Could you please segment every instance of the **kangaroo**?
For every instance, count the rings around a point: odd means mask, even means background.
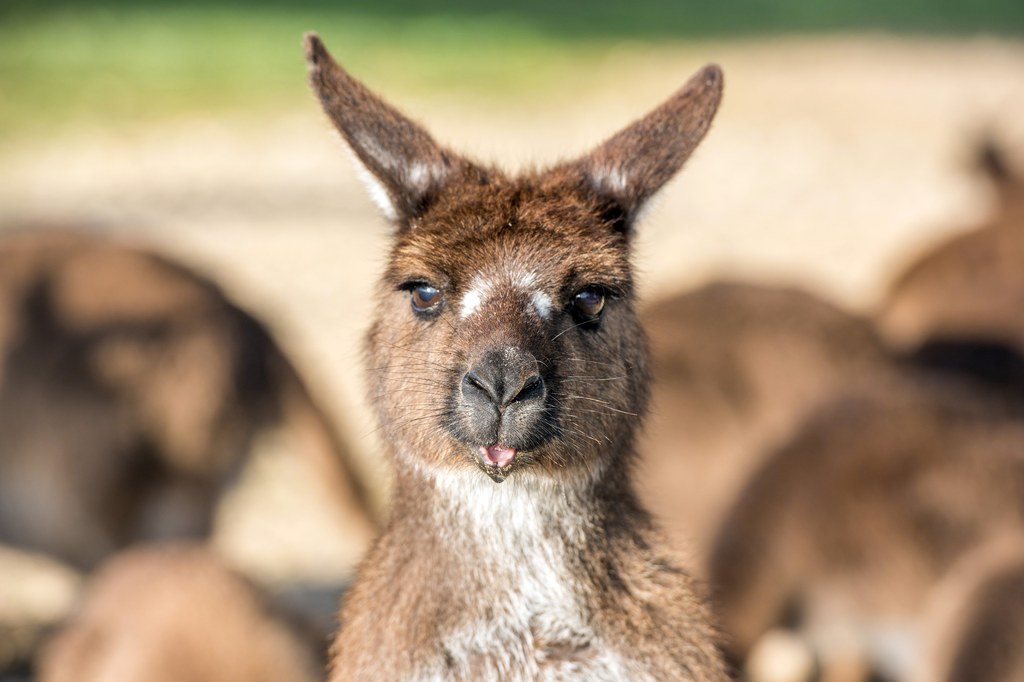
[[[925,619],[926,625],[921,668],[913,678],[914,682],[1010,682],[1024,678],[1024,577],[1024,536],[999,538],[972,552],[962,559],[931,595]]]
[[[884,351],[870,321],[797,288],[730,281],[713,281],[700,287],[661,298],[643,307],[640,318],[651,342],[653,376],[651,408],[639,445],[638,490],[644,503],[680,544],[690,540],[700,556],[706,554],[721,516],[751,472],[760,465],[762,455],[787,438],[809,412],[835,390],[884,363]]]
[[[927,346],[931,357],[940,354],[950,359],[953,350],[960,349],[959,362],[981,367],[980,371],[999,376],[1007,373],[1005,359],[1011,360],[1010,370],[1019,380],[1023,378],[1019,358],[1024,350],[1024,266],[1024,177],[1015,172],[1005,153],[989,141],[980,152],[980,164],[996,194],[995,212],[985,223],[940,244],[917,258],[895,280],[885,297],[878,315],[878,323],[885,339],[896,349],[909,352]]]
[[[315,655],[268,607],[262,594],[227,567],[210,551],[196,544],[135,548],[119,554],[102,567],[91,581],[81,610],[43,649],[38,662],[40,682],[236,682],[314,682]]]
[[[215,284],[171,260],[94,234],[37,229],[5,234],[0,243],[0,542],[47,553],[85,571],[115,552],[137,541],[167,538],[203,538],[210,533],[217,500],[242,463],[256,434],[283,421],[306,439],[300,451],[309,455],[326,481],[355,542],[368,543],[375,530],[365,493],[343,442],[265,326],[230,301]]]
[[[629,485],[635,435],[646,404],[648,379],[644,337],[636,317],[630,254],[636,219],[646,200],[676,173],[707,131],[722,94],[720,69],[707,65],[666,102],[580,159],[512,177],[468,160],[438,145],[424,130],[375,95],[336,64],[316,35],[308,34],[304,43],[313,90],[361,165],[374,196],[396,228],[367,341],[370,392],[396,474],[391,520],[363,564],[341,610],[341,628],[334,645],[330,680],[725,680],[708,615],[692,578],[671,559]]]
[[[859,679],[833,672],[857,670],[883,680],[906,680],[917,664],[923,614],[929,593],[964,554],[998,536],[1024,528],[1024,421],[1020,405],[997,399],[993,393],[949,375],[905,369],[871,377],[840,392],[811,415],[791,439],[768,456],[726,516],[711,553],[709,577],[731,658],[742,664],[759,637],[774,627],[796,629],[812,648],[825,679]]]

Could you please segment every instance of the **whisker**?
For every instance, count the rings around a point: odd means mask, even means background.
[[[592,320],[585,320],[569,327],[551,338],[551,342],[557,339],[562,335],[570,331],[586,324],[592,323]]]
[[[616,408],[606,401],[600,399],[587,396],[572,395],[568,395],[565,397],[576,399],[586,400],[599,403],[605,405],[608,410],[631,416],[639,416],[638,414]]]

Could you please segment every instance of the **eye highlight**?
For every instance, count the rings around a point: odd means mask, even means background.
[[[592,320],[597,318],[601,313],[604,308],[606,296],[603,288],[596,286],[589,286],[578,292],[574,297],[572,301],[573,308],[579,315],[585,319]]]
[[[439,289],[428,284],[422,283],[414,283],[409,286],[411,305],[413,310],[417,313],[421,314],[434,312],[438,310],[443,298]]]

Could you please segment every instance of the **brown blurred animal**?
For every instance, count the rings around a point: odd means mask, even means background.
[[[931,345],[930,353],[950,356],[959,348],[960,362],[969,362],[994,375],[1007,373],[1000,360],[1005,353],[1000,349],[1007,346],[1024,354],[1024,267],[1024,175],[1014,171],[1004,152],[989,142],[981,151],[981,163],[996,195],[994,215],[984,224],[940,244],[917,259],[895,279],[881,307],[877,322],[887,342],[899,350],[910,351]],[[1024,381],[1024,373],[1015,362],[1012,367],[1018,381]]]
[[[757,639],[771,628],[788,627],[799,631],[814,649],[825,679],[855,679],[870,673],[877,679],[905,679],[916,663],[914,651],[920,640],[921,616],[929,593],[961,556],[995,536],[1024,529],[1024,420],[1020,404],[997,399],[991,392],[948,375],[908,370],[869,378],[841,392],[815,412],[789,442],[775,451],[749,482],[720,529],[710,561],[710,581],[733,659],[742,663]],[[838,670],[855,671],[855,675],[840,676]]]
[[[242,465],[256,435],[280,422],[294,427],[306,441],[302,450],[317,466],[355,539],[368,542],[374,531],[365,494],[338,435],[264,325],[230,301],[215,284],[171,260],[93,234],[36,230],[5,234],[0,241],[0,542],[44,552],[86,570],[116,551],[138,541],[166,538],[202,538],[209,534],[217,499]]]
[[[646,348],[635,313],[630,255],[634,220],[643,203],[678,170],[706,132],[719,102],[723,80],[717,67],[705,67],[668,101],[578,161],[514,177],[480,166],[437,145],[425,131],[367,90],[334,62],[319,39],[310,34],[305,41],[313,89],[363,167],[380,204],[396,226],[391,256],[378,289],[376,317],[368,337],[371,393],[396,470],[392,520],[363,565],[343,608],[330,680],[721,680],[725,677],[702,603],[688,574],[671,561],[630,488],[633,442],[647,394]]]
[[[264,599],[255,588],[225,566],[212,552],[199,546],[170,546],[133,549],[117,555],[93,577],[80,612],[44,649],[39,662],[40,682],[303,682],[318,680],[314,654],[268,609]]]
[[[960,562],[930,597],[930,607],[925,617],[925,644],[921,654],[922,668],[914,678],[915,682],[1014,682],[1024,679],[1024,536],[1017,535],[1007,538],[999,538],[971,553]]]
[[[720,280],[657,301],[645,307],[640,317],[651,343],[653,387],[651,412],[639,443],[638,489],[642,499],[680,545],[693,544],[700,555],[705,554],[722,514],[748,476],[761,462],[762,456],[796,429],[804,416],[836,390],[886,362],[885,354],[870,322],[800,289]]]

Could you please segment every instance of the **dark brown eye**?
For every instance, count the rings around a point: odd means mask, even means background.
[[[586,318],[595,318],[602,312],[605,302],[605,295],[603,290],[597,287],[589,287],[576,294],[573,300],[573,305],[578,312]]]
[[[435,310],[442,300],[442,296],[440,292],[437,288],[423,284],[415,285],[411,290],[411,303],[413,310],[419,313],[429,312]]]

